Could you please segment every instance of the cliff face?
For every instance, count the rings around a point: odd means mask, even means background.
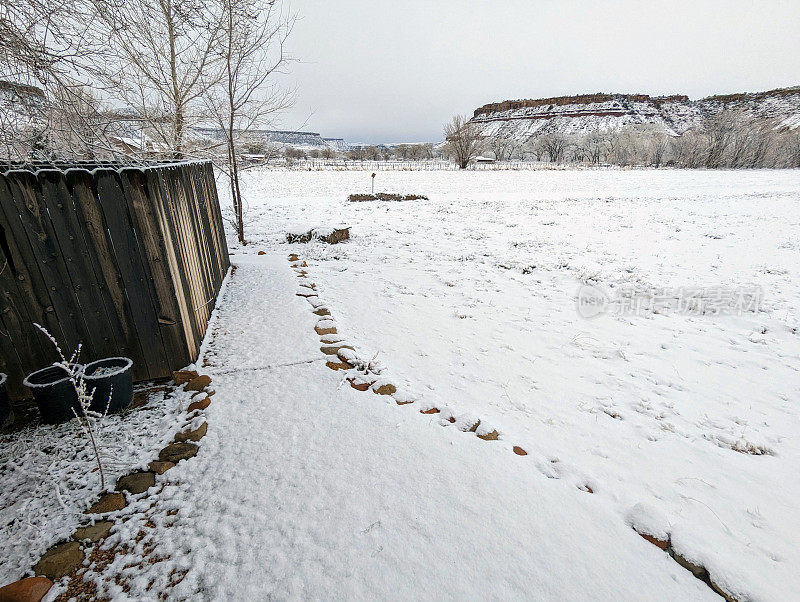
[[[656,104],[667,101],[688,102],[689,97],[680,95],[661,97],[651,97],[647,95],[613,94],[597,93],[584,95],[555,97],[540,99],[535,99],[508,101],[497,103],[491,103],[477,109],[474,113],[475,117],[506,111],[547,106],[552,107],[571,105],[578,105],[599,104],[618,100],[622,101],[643,103],[652,102]]]
[[[632,125],[649,126],[673,135],[679,135],[700,123],[703,118],[725,109],[744,110],[758,116],[776,120],[776,127],[795,128],[800,126],[800,86],[763,92],[714,96],[694,101],[683,95],[652,97],[642,94],[594,94],[537,99],[508,101],[484,105],[475,111],[471,122],[478,124],[484,136],[526,140],[531,137],[555,132],[581,135],[596,130],[615,130]]]

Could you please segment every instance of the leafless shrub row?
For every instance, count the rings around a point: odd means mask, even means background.
[[[745,111],[725,110],[705,119],[697,126],[678,136],[671,136],[653,125],[628,126],[616,131],[595,130],[584,135],[552,133],[532,137],[527,142],[499,137],[490,137],[483,140],[481,152],[487,152],[500,161],[514,158],[559,163],[606,164],[624,166],[669,166],[689,168],[787,168],[800,167],[800,131],[780,127],[775,121],[755,117]]]

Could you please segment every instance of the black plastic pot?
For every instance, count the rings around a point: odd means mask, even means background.
[[[100,413],[112,413],[121,411],[130,406],[133,399],[132,368],[133,363],[130,359],[121,357],[103,359],[87,364],[84,368],[84,377],[88,393],[93,394],[90,409]]]
[[[4,425],[9,417],[11,412],[11,408],[6,387],[7,375],[3,373],[0,373],[0,428]]]
[[[81,413],[78,396],[73,385],[69,379],[67,371],[61,367],[51,366],[29,374],[23,382],[32,392],[41,414],[42,421],[48,424],[55,424],[68,421]]]

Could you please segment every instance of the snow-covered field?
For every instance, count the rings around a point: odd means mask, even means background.
[[[379,172],[375,190],[429,195],[430,201],[347,203],[347,194],[369,191],[370,173],[251,171],[245,175],[249,247],[231,250],[240,256],[258,249],[299,254],[343,333],[363,357],[378,357],[402,392],[443,414],[421,418],[454,429],[478,419],[501,432],[498,447],[522,446],[530,455],[520,461],[512,454],[499,470],[518,475],[521,488],[538,476],[595,492],[585,502],[595,506],[598,520],[637,521],[654,533],[669,533],[675,550],[707,567],[721,586],[745,600],[786,600],[800,588],[800,517],[798,513],[800,444],[800,171],[691,172],[669,171]],[[284,244],[287,229],[351,225],[351,240],[337,246]],[[577,305],[579,289],[607,302],[598,316]],[[498,495],[510,495],[508,475],[483,475],[503,483]]]

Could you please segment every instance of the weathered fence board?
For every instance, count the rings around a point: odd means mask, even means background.
[[[134,362],[133,374],[135,379],[146,378],[146,373],[144,361],[145,355],[132,322],[131,311],[112,249],[112,242],[109,237],[101,205],[96,195],[94,174],[84,170],[69,170],[66,174],[66,180],[73,194],[74,205],[84,232],[84,241],[97,268],[95,272],[99,287],[104,295],[105,303],[112,318],[107,327],[109,338],[114,341],[120,355],[131,358]]]
[[[168,264],[165,260],[164,238],[154,217],[155,213],[148,193],[145,175],[141,171],[129,170],[120,174],[131,218],[135,220],[137,230],[140,234],[140,238],[150,271],[150,277],[158,315],[158,325],[167,358],[172,358],[184,365],[191,361],[185,341],[180,320],[175,287],[172,282]]]
[[[20,382],[27,373],[54,362],[55,352],[32,324],[41,323],[54,335],[67,354],[81,342],[83,362],[120,354],[134,359],[134,379],[140,380],[164,377],[195,359],[229,262],[211,163],[188,162],[133,168],[108,163],[19,165],[0,174],[0,371],[9,374],[8,388],[14,399],[28,394]]]
[[[36,362],[44,365],[55,358],[54,349],[46,350],[38,337],[31,336],[34,323],[42,324],[55,333],[60,333],[60,327],[56,319],[49,296],[37,270],[29,277],[15,268],[23,262],[22,254],[19,249],[15,238],[9,229],[14,222],[5,211],[11,208],[10,192],[5,181],[0,180],[0,248],[4,256],[0,273],[2,289],[2,314],[8,336],[1,337],[10,345],[12,337],[19,344],[11,346],[20,357],[34,358]],[[20,233],[22,227],[18,226],[16,231]],[[12,372],[2,371],[10,376]],[[16,363],[22,369],[18,359]]]

